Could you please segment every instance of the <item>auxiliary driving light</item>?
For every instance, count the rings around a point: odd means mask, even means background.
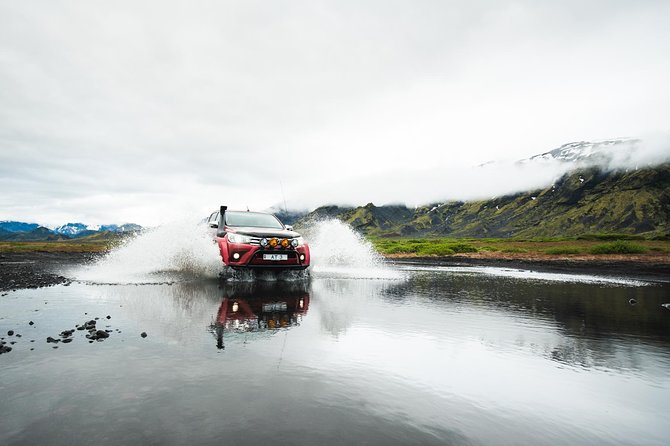
[[[281,246],[284,248],[288,248],[289,244],[290,244],[289,240],[285,239],[284,238],[281,242]]]
[[[300,260],[303,261],[305,260],[305,255],[303,254],[300,255]]]
[[[240,258],[240,254],[238,253],[234,253],[233,255],[233,259],[238,260]]]
[[[278,244],[279,243],[277,239],[276,238],[272,238],[269,242],[269,245],[273,248],[275,248]]]
[[[239,306],[238,302],[233,302],[232,306],[232,310],[233,312],[237,312],[239,307]]]
[[[268,240],[265,238],[264,238],[260,240],[260,244],[262,247],[266,247],[268,244]]]
[[[299,242],[297,238],[296,239],[292,239],[291,242],[292,247],[296,248],[299,244]]]

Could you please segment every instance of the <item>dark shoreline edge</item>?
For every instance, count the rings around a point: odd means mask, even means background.
[[[574,274],[586,274],[593,275],[623,277],[656,282],[670,282],[670,266],[665,264],[659,264],[631,261],[593,260],[546,260],[475,258],[455,255],[448,257],[400,257],[386,258],[389,262],[399,265],[435,266],[458,267],[474,267],[479,266],[508,268],[512,269],[531,270],[540,272]]]
[[[71,283],[70,279],[61,275],[61,270],[88,263],[100,257],[98,253],[60,252],[18,252],[16,253],[0,253],[0,292],[4,295],[8,292],[23,289],[31,289]]]
[[[473,267],[478,266],[498,267],[546,272],[624,277],[655,282],[670,282],[670,265],[631,261],[595,260],[546,260],[475,258],[455,255],[448,257],[430,257],[386,258],[390,263],[400,265]],[[8,292],[21,289],[38,288],[62,284],[68,284],[72,281],[60,273],[65,269],[95,261],[103,255],[99,253],[35,252],[23,253],[0,253],[0,291],[4,296]]]

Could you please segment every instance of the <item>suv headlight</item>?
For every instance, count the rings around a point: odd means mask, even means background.
[[[252,237],[244,235],[230,232],[228,234],[228,241],[232,243],[243,244],[247,244],[251,243],[251,238]]]
[[[298,237],[291,240],[291,246],[295,247],[300,246],[304,244],[304,240],[302,237]]]

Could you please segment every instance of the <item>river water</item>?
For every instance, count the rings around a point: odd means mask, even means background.
[[[13,292],[0,299],[0,333],[14,350],[0,356],[0,445],[152,444],[422,444],[668,445],[670,428],[670,311],[661,305],[670,301],[668,284],[576,275],[568,276],[499,269],[388,266],[381,278],[345,276],[338,269],[302,280],[222,282],[210,279],[150,283],[102,284],[80,281],[71,285]],[[96,329],[110,330],[108,339],[89,341],[86,330],[75,330],[69,343],[46,343],[46,337],[61,339],[60,333],[97,318]]]
[[[0,355],[0,445],[180,445],[184,444],[389,445],[665,445],[670,443],[670,308],[670,283],[577,274],[555,274],[496,268],[388,265],[376,255],[369,244],[340,222],[321,222],[308,234],[314,260],[309,277],[296,274],[241,274],[220,282],[221,262],[211,240],[193,224],[167,225],[131,240],[94,264],[60,272],[74,279],[72,285],[16,291],[0,297],[0,337],[12,351]]]

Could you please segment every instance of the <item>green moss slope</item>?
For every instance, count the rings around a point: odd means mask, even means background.
[[[652,237],[667,237],[670,233],[670,163],[658,167],[608,173],[598,169],[579,170],[565,176],[547,188],[480,201],[437,203],[413,209],[402,206],[376,206],[371,203],[357,208],[330,206],[317,209],[306,217],[303,222],[328,217],[341,219],[366,235],[386,237],[392,236],[449,237],[508,237],[527,238],[576,236],[601,233],[642,234]]]

